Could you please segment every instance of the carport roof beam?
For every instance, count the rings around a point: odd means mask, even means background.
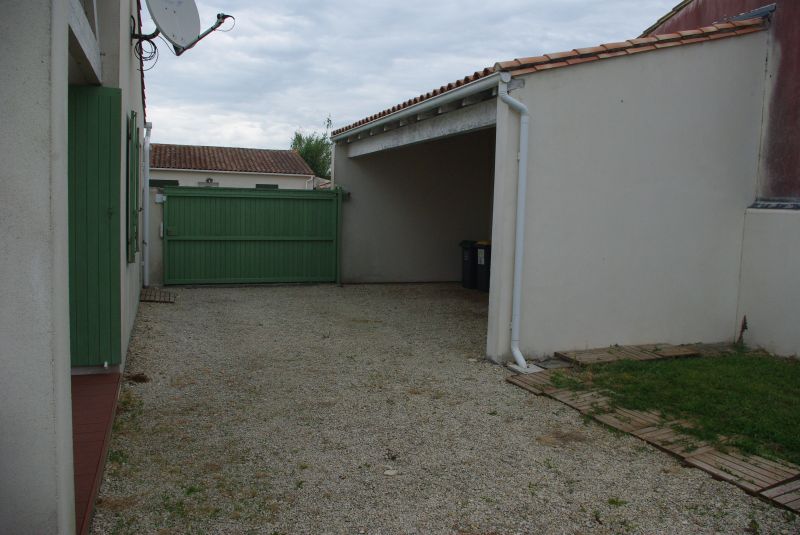
[[[437,110],[446,104],[460,100],[497,87],[500,82],[500,73],[496,73],[469,83],[457,88],[380,118],[332,137],[332,141],[337,142],[353,138],[358,138],[359,134],[369,134],[374,129],[412,117],[416,118],[420,114],[432,110]]]

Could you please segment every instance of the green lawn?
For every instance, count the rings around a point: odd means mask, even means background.
[[[630,409],[657,410],[666,416],[691,421],[697,428],[683,430],[705,440],[716,442],[720,436],[734,437],[730,444],[745,452],[800,464],[800,360],[773,357],[762,352],[743,351],[721,356],[651,361],[624,361],[592,366],[581,372],[580,379],[589,386],[608,391],[614,403]]]

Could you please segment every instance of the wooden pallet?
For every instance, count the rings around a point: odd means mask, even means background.
[[[620,360],[651,360],[668,358],[689,357],[698,356],[699,353],[695,346],[676,346],[668,344],[647,344],[649,345],[626,346],[613,346],[605,348],[556,352],[555,356],[579,365],[586,365],[612,362]]]
[[[790,481],[781,483],[761,492],[760,495],[765,498],[781,504],[787,508],[796,512],[800,513],[800,476]]]
[[[753,493],[759,493],[800,475],[797,467],[791,468],[757,456],[745,456],[733,451],[726,453],[714,449],[705,452],[691,454],[684,458],[687,464],[700,468],[719,479],[731,482]]]
[[[555,373],[568,374],[566,370],[549,370],[534,374],[508,376],[507,381],[537,395],[544,395],[557,400],[617,430],[631,434],[680,459],[689,465],[703,470],[718,479],[733,483],[748,492],[796,512],[800,512],[800,467],[787,463],[780,463],[757,456],[747,456],[733,450],[723,451],[679,430],[680,426],[688,429],[692,425],[683,421],[668,421],[657,411],[638,411],[612,406],[607,396],[596,390],[577,390],[556,387],[552,380]],[[689,353],[668,351],[669,354],[680,355]],[[630,354],[627,350],[615,354]]]
[[[170,303],[175,303],[176,299],[176,295],[170,292],[157,288],[142,288],[140,294],[140,302]]]

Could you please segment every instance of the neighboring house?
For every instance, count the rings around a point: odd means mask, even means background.
[[[160,187],[171,185],[209,187],[264,188],[295,189],[315,189],[322,179],[315,179],[313,171],[295,150],[275,150],[244,148],[159,144],[153,143],[151,147],[151,187]]]
[[[343,208],[342,273],[343,282],[451,281],[460,279],[459,241],[492,238],[487,355],[497,361],[508,361],[516,344],[529,360],[561,350],[654,342],[679,343],[736,339],[745,314],[751,327],[744,340],[783,354],[800,353],[800,283],[800,212],[787,204],[774,211],[751,208],[758,200],[757,187],[764,182],[765,155],[777,140],[765,135],[764,109],[780,91],[773,76],[775,30],[798,19],[779,7],[771,18],[756,17],[679,32],[503,62],[335,131],[333,184],[351,196]],[[779,60],[797,64],[797,49],[782,49]],[[516,294],[520,313],[513,313]]]
[[[160,286],[163,282],[163,205],[157,195],[166,186],[217,187],[280,189],[324,189],[329,187],[329,181],[315,176],[312,170],[297,151],[163,144],[150,144],[150,204],[149,236],[150,252],[148,262],[149,284]]]
[[[74,477],[91,466],[74,467],[72,410],[72,372],[118,372],[125,354],[138,303],[140,284],[140,153],[145,129],[144,92],[140,61],[135,55],[129,30],[140,23],[138,0],[58,0],[43,2],[4,1],[0,29],[2,82],[0,89],[0,213],[4,232],[0,233],[0,392],[2,396],[0,447],[0,531],[8,533],[74,533],[85,504],[74,497],[87,491]],[[98,427],[95,440],[102,444],[103,430]]]

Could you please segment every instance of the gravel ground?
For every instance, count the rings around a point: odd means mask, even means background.
[[[800,520],[698,470],[682,467],[677,461],[634,438],[605,429],[558,402],[529,394],[503,381],[508,372],[483,360],[487,296],[449,284],[419,285],[309,286],[179,289],[175,305],[142,303],[136,324],[109,457],[92,533],[183,533],[346,534],[453,533],[464,534],[537,533],[800,533]]]

